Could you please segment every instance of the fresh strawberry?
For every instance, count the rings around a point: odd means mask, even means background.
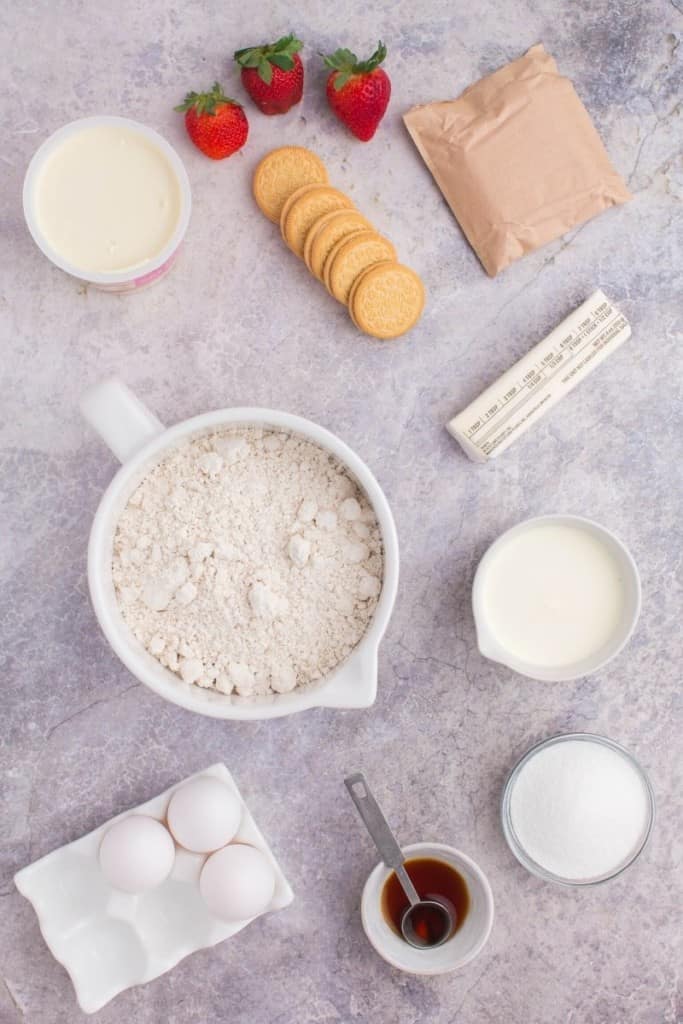
[[[201,93],[191,92],[187,94],[183,103],[174,109],[185,113],[185,123],[188,134],[193,143],[206,155],[212,159],[219,160],[230,156],[243,147],[247,139],[249,127],[246,116],[241,106],[235,101],[225,96],[221,87],[217,81],[209,92]]]
[[[380,66],[386,56],[386,46],[380,41],[375,52],[367,61],[359,61],[354,53],[346,49],[340,49],[328,56],[322,55],[327,66],[333,69],[328,78],[326,90],[329,104],[336,116],[359,140],[368,141],[373,137],[389,103],[391,88],[390,78]]]
[[[283,114],[302,99],[304,69],[298,52],[304,44],[291,34],[271,44],[242,49],[234,52],[234,58],[241,68],[241,79],[246,90],[260,110],[266,115]]]

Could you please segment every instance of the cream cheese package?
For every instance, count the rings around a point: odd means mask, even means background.
[[[625,317],[599,289],[474,401],[448,423],[447,428],[472,460],[483,463],[499,455],[568,393],[610,354],[631,336],[631,328]]]

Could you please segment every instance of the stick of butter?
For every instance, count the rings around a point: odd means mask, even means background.
[[[447,428],[471,459],[478,462],[485,462],[501,453],[568,393],[612,352],[631,336],[630,324],[599,289],[464,410],[448,423]]]

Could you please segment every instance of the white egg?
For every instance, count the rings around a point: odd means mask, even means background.
[[[206,776],[191,781],[180,787],[172,796],[168,807],[167,818],[169,828],[179,845],[193,852],[208,853],[223,847],[233,839],[239,827],[241,816],[241,805],[237,796],[220,780]]]
[[[200,876],[200,891],[206,905],[213,914],[225,921],[235,922],[249,919],[263,912],[271,903],[275,888],[275,875],[271,864],[262,852],[245,844],[232,844],[213,854],[207,859]]]
[[[175,845],[167,829],[156,819],[142,815],[130,815],[111,826],[104,835],[99,850],[100,867],[107,881],[115,888],[131,893],[140,893],[160,885],[169,875],[173,867],[175,856]]]

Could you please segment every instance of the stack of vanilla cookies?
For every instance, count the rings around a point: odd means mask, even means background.
[[[418,321],[423,310],[425,297],[422,281],[414,271],[396,261],[396,253],[392,243],[376,232],[366,218],[359,213],[346,195],[329,185],[326,168],[314,153],[302,147],[284,147],[268,153],[257,166],[253,181],[253,193],[258,206],[269,220],[280,225],[282,237],[288,246],[337,300],[346,305],[353,321],[360,330],[379,339],[392,339],[410,330]]]

